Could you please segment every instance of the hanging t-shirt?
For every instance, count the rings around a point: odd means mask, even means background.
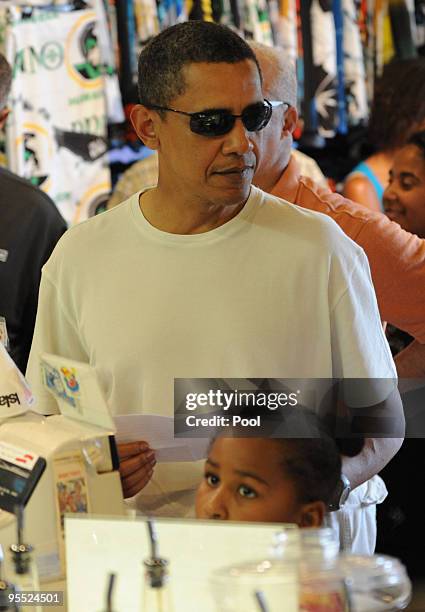
[[[297,21],[296,0],[281,0],[278,3],[278,18],[275,25],[275,42],[284,49],[286,55],[294,61],[297,59]]]
[[[346,134],[348,129],[347,122],[347,117],[345,99],[345,84],[344,61],[344,21],[342,0],[334,0],[333,5],[333,11],[336,39],[336,51],[337,73],[337,129],[339,133]]]
[[[424,53],[425,37],[425,0],[415,0],[414,5],[415,25],[414,29],[415,41],[418,50]]]
[[[94,214],[98,206],[107,199],[110,189],[110,175],[107,157],[107,133],[104,76],[112,71],[103,61],[98,43],[96,12],[87,9],[70,13],[52,12],[34,9],[30,18],[23,20],[21,9],[15,9],[6,30],[6,54],[13,68],[13,77],[10,103],[14,110],[7,124],[7,149],[9,166],[12,171],[26,178],[49,194],[68,223],[75,223]]]
[[[311,18],[313,61],[312,73],[314,81],[315,103],[318,119],[318,133],[327,139],[335,136],[337,116],[336,47],[335,26],[330,2],[322,0],[313,0],[311,4]]]
[[[108,121],[112,123],[121,123],[125,121],[124,113],[116,68],[114,48],[108,22],[108,18],[103,0],[91,0],[91,4],[96,14],[96,29],[97,41],[100,52],[102,64],[106,69],[103,70],[103,79],[105,90],[106,106]]]
[[[297,64],[298,84],[298,91],[301,102],[301,113],[304,123],[303,136],[312,134],[315,135],[317,131],[317,118],[314,100],[313,65],[312,37],[311,26],[311,4],[312,0],[297,0],[297,23],[298,45],[298,60]]]
[[[364,57],[366,74],[366,81],[368,104],[370,106],[373,100],[375,71],[375,40],[374,17],[374,8],[375,0],[362,0],[360,11],[360,31],[362,39]]]
[[[245,8],[244,31],[245,38],[254,40],[254,41],[268,45],[273,45],[273,38],[268,9],[266,0],[245,0]]]
[[[133,4],[137,35],[139,42],[145,42],[152,37],[158,34],[160,30],[156,0],[134,0]]]
[[[411,58],[417,55],[416,50],[410,10],[409,2],[405,0],[389,0],[389,14],[397,58],[402,60]]]
[[[343,38],[344,56],[345,91],[346,105],[348,117],[348,121],[350,125],[357,125],[363,121],[367,121],[368,113],[365,67],[359,23],[357,4],[356,0],[343,0],[342,4],[344,13],[344,34]]]
[[[240,35],[242,35],[243,29],[243,20],[244,16],[243,13],[242,0],[222,0],[222,11],[220,19],[220,23],[227,26],[232,28]]]
[[[158,11],[158,16],[160,24],[160,29],[162,30],[179,22],[186,21],[188,18],[189,9],[187,9],[183,0],[161,0],[157,3]],[[210,0],[206,0],[207,4]]]
[[[386,39],[385,34],[385,23],[388,18],[388,3],[383,0],[375,0],[374,5],[374,27],[375,49],[375,76],[381,76],[385,62],[385,57],[386,47],[385,43]]]

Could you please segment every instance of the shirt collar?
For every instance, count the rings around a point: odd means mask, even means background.
[[[286,200],[290,202],[296,202],[297,193],[299,188],[300,170],[296,160],[292,155],[288,164],[270,193],[278,197]]]

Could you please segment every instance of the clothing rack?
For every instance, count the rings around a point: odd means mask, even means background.
[[[0,0],[0,8],[7,8],[36,9],[61,12],[67,12],[75,10],[82,8],[81,3],[79,0],[70,3],[62,4],[51,3],[47,4],[33,4],[28,0],[20,2],[21,1],[7,0]]]

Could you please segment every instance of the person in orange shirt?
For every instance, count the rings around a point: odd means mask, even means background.
[[[380,213],[372,211],[325,188],[319,186],[311,179],[301,176],[296,162],[291,155],[292,134],[297,122],[296,97],[297,86],[294,68],[280,49],[268,47],[255,43],[250,43],[258,59],[263,73],[263,91],[266,98],[277,100],[286,100],[292,105],[288,108],[280,107],[275,109],[269,125],[264,131],[255,134],[254,142],[258,150],[257,157],[259,161],[254,177],[254,184],[267,192],[307,209],[323,213],[331,217],[351,239],[363,248],[368,258],[380,313],[381,319],[407,332],[415,338],[414,342],[395,358],[399,378],[420,378],[425,376],[425,240],[409,233]]]
[[[395,156],[389,175],[389,183],[384,193],[383,202],[386,215],[393,221],[397,223],[405,230],[425,239],[425,130],[412,135],[405,146],[401,148]],[[387,336],[393,355],[407,347],[412,341],[412,337],[404,331],[400,330],[390,324],[387,328]]]

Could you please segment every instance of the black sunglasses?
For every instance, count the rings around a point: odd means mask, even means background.
[[[245,108],[240,115],[235,115],[226,109],[214,109],[191,113],[170,108],[151,104],[144,105],[152,110],[168,111],[188,116],[190,117],[190,128],[192,132],[199,135],[211,137],[223,135],[231,131],[237,118],[241,118],[245,128],[249,131],[259,131],[266,127],[271,118],[274,107],[286,104],[289,109],[290,104],[282,101],[271,101],[266,100],[249,105]]]

